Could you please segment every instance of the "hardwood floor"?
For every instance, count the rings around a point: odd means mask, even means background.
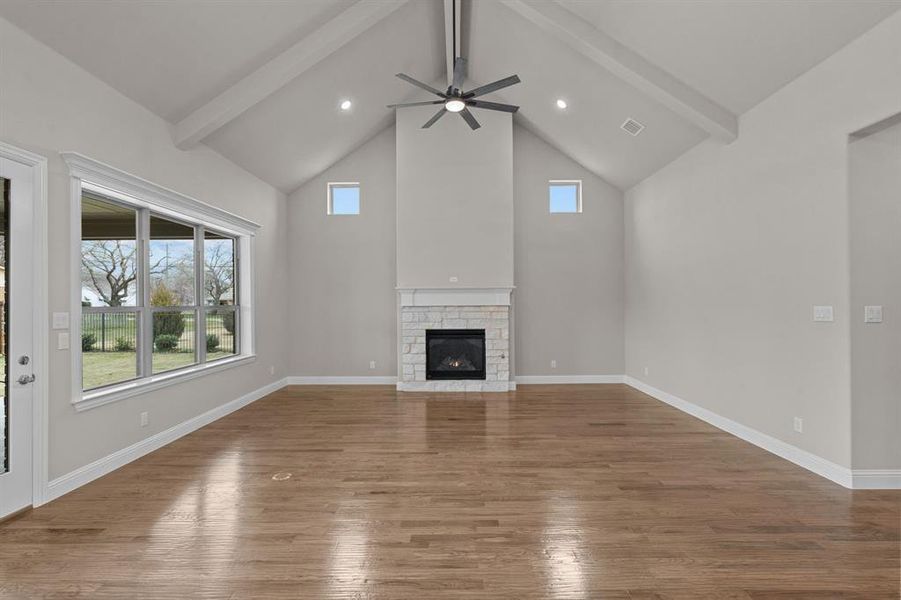
[[[677,599],[900,598],[901,492],[848,491],[622,385],[526,386],[511,394],[461,395],[398,394],[388,387],[289,387],[33,512],[0,525],[0,596],[15,598],[411,598],[582,598]]]

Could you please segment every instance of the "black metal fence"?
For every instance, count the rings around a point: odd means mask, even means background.
[[[207,353],[217,353],[234,354],[238,352],[236,338],[234,332],[237,325],[235,317],[235,311],[217,309],[206,313],[206,321]]]
[[[137,340],[138,317],[137,313],[94,311],[82,313],[82,351],[119,352],[135,351]]]
[[[94,308],[90,312],[84,311],[82,317],[82,350],[86,352],[135,352],[138,342],[137,337],[139,313],[135,312],[107,311]],[[195,313],[191,311],[176,312],[154,312],[154,345],[156,350],[179,353],[195,353]],[[234,310],[215,309],[206,312],[206,347],[208,353],[218,353],[233,354],[237,352],[236,338],[234,331],[236,326]]]

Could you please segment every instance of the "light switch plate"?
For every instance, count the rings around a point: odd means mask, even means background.
[[[58,339],[57,350],[65,350],[69,349],[70,345],[70,337],[68,332],[62,332],[58,334]]]
[[[54,330],[69,329],[69,313],[65,312],[54,312],[52,315],[52,327]]]
[[[875,305],[873,306],[865,306],[865,323],[881,323],[883,320],[883,307]]]
[[[833,306],[813,306],[813,320],[816,322],[834,322],[834,315]]]

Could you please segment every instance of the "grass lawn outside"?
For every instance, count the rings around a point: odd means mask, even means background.
[[[136,370],[136,352],[83,352],[83,381],[84,389],[90,389],[135,378]],[[156,374],[194,364],[194,357],[193,353],[177,352],[153,352],[153,371]],[[207,362],[234,355],[230,352],[221,351],[207,353]]]

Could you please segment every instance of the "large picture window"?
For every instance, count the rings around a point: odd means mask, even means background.
[[[241,345],[238,249],[239,238],[202,223],[158,213],[151,207],[137,205],[85,189],[81,196],[81,216],[82,390],[90,391],[203,365],[238,355]]]

